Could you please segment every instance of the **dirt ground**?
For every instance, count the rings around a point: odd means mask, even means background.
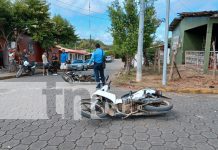
[[[212,75],[206,75],[201,72],[202,71],[197,71],[193,69],[187,68],[184,66],[179,66],[179,74],[180,72],[182,78],[180,79],[175,69],[174,71],[173,80],[171,81],[168,80],[167,86],[165,86],[165,88],[178,89],[185,89],[189,88],[198,89],[213,89],[218,90],[218,72],[215,79],[214,79]],[[136,76],[136,72],[135,71],[131,71],[130,75],[125,75],[122,71],[118,73],[114,83],[113,84],[118,87],[122,87],[132,89],[139,89],[147,87],[156,88],[163,88],[162,83],[162,73],[158,74],[158,72],[153,70],[153,67],[145,67],[143,71],[143,77],[142,81],[137,83],[135,80]],[[169,76],[169,71],[170,69],[168,67],[168,78]]]

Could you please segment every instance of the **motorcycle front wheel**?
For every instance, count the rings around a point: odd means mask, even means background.
[[[92,103],[90,102],[82,102],[81,105],[81,114],[83,117],[96,119],[102,119],[106,117],[107,115],[104,111],[104,109],[100,106],[101,105],[95,104],[93,111],[91,107],[92,105]]]
[[[74,82],[73,78],[66,74],[64,74],[63,73],[62,78],[65,82]]]
[[[172,103],[168,101],[163,100],[162,102],[158,103],[152,103],[144,106],[143,109],[147,111],[155,111],[159,112],[164,111],[168,111],[172,109],[173,107]]]
[[[23,68],[21,67],[16,74],[16,78],[18,78],[22,75],[23,71]]]

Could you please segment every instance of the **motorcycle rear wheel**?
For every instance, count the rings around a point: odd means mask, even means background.
[[[108,114],[104,113],[104,110],[100,105],[96,104],[95,106],[95,110],[91,110],[91,107],[92,103],[90,102],[82,102],[81,105],[81,114],[82,116],[88,118],[92,118],[93,116],[93,119],[99,119],[97,118],[101,119],[105,118],[107,115]]]
[[[172,103],[168,101],[164,100],[162,102],[158,103],[152,103],[144,106],[143,109],[147,111],[155,111],[159,112],[164,111],[168,111],[172,109],[173,107]]]

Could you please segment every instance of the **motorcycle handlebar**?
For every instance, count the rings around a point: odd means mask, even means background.
[[[112,81],[109,81],[108,86],[109,90],[110,89],[110,85]]]

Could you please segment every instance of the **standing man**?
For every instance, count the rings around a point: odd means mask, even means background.
[[[12,72],[16,70],[16,66],[15,57],[15,49],[13,49],[9,51],[9,72]]]
[[[57,58],[56,53],[53,53],[52,56],[52,65],[54,70],[53,75],[57,75],[58,61],[58,56]]]
[[[28,61],[29,63],[29,59],[28,58],[30,55],[27,50],[28,49],[23,49],[22,58],[23,61]]]
[[[99,75],[101,78],[102,83],[104,86],[105,82],[104,72],[105,62],[105,51],[104,53],[103,49],[100,48],[100,44],[97,43],[96,45],[96,49],[95,50],[92,54],[92,56],[88,64],[90,65],[94,60],[94,69],[95,79],[97,83],[97,87],[95,88],[99,88],[101,87],[100,82],[100,80]]]
[[[68,54],[65,52],[65,49],[62,49],[62,54],[61,52],[60,58],[61,64],[60,69],[66,71],[67,67]]]
[[[49,64],[48,63],[47,54],[45,51],[42,55],[43,67],[43,76],[44,76],[46,72],[47,76],[49,75],[48,70]]]

